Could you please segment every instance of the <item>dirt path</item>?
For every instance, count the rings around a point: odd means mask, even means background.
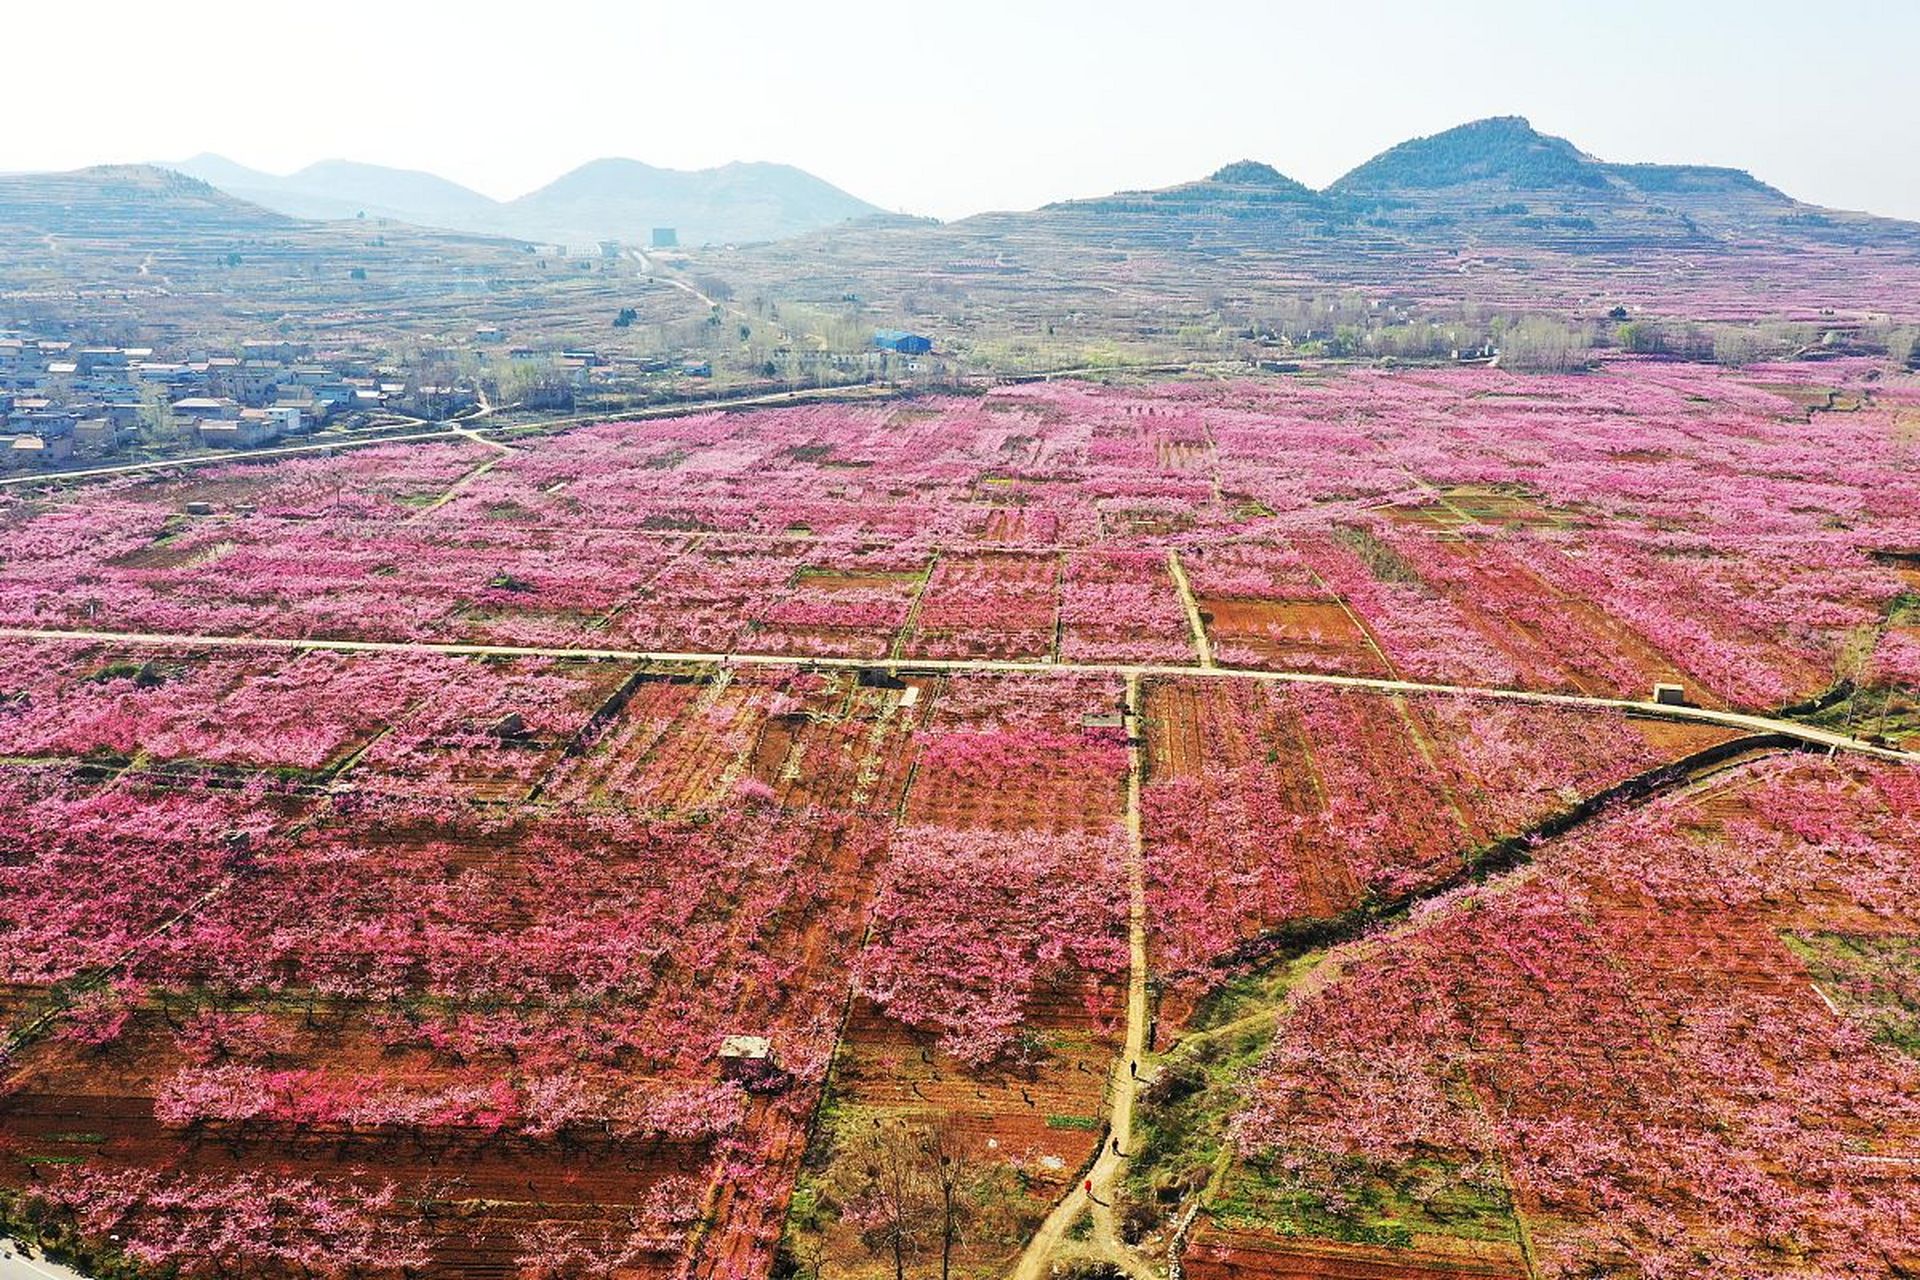
[[[1125,866],[1129,890],[1129,979],[1125,1042],[1110,1074],[1110,1118],[1108,1139],[1083,1180],[1055,1207],[1032,1238],[1013,1273],[1014,1280],[1041,1280],[1056,1255],[1098,1258],[1115,1263],[1132,1276],[1150,1278],[1152,1273],[1141,1259],[1123,1244],[1113,1206],[1125,1169],[1125,1152],[1131,1151],[1132,1119],[1141,1080],[1136,1068],[1146,1054],[1148,1023],[1148,958],[1141,802],[1143,762],[1139,720],[1139,675],[1129,675],[1126,682],[1126,722],[1129,762],[1126,811],[1127,847]],[[1088,1241],[1067,1243],[1067,1234],[1083,1213],[1091,1210],[1093,1229]]]
[[[464,474],[433,500],[406,518],[403,523],[412,523],[430,515],[450,503],[470,486],[478,481],[496,467],[506,456],[510,456],[512,451],[494,454]],[[499,449],[507,447],[483,440],[468,431],[461,434]]]
[[[1151,678],[1233,679],[1342,688],[1388,693],[1465,695],[1499,701],[1623,712],[1642,717],[1718,725],[1752,732],[1778,734],[1821,749],[1846,751],[1906,763],[1920,763],[1920,752],[1878,746],[1847,735],[1797,721],[1691,706],[1675,706],[1593,696],[1291,671],[1170,664],[1074,663],[1027,660],[894,658],[862,658],[834,655],[651,651],[560,646],[556,647],[135,632],[83,629],[0,627],[0,638],[74,641],[187,648],[265,649],[497,657],[545,657],[730,667],[771,667],[963,674],[970,672],[1103,675],[1128,679]]]
[[[1215,663],[1205,626],[1188,578],[1175,548],[1169,548],[1167,555],[1169,572],[1183,605],[1188,621],[1199,666],[1211,668]]]

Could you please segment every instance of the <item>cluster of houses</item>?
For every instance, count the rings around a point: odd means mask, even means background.
[[[179,444],[219,448],[249,448],[309,432],[345,413],[381,410],[406,392],[405,383],[374,370],[344,368],[314,358],[308,344],[272,339],[244,342],[238,351],[184,360],[157,359],[152,348],[79,345],[70,341],[0,330],[0,468],[15,470],[56,465],[72,458],[108,457],[144,436],[162,435]]]
[[[0,328],[0,471],[27,471],[110,457],[136,445],[149,450],[257,448],[333,425],[344,417],[350,427],[384,414],[441,420],[468,412],[479,403],[476,387],[451,372],[463,357],[461,345],[420,354],[432,357],[415,378],[376,363],[377,356],[316,355],[310,343],[281,339],[246,340],[235,349],[165,359],[148,347],[97,345]],[[705,356],[607,354],[585,347],[507,346],[507,333],[498,325],[481,325],[464,345],[465,357],[497,358],[538,372],[514,396],[518,407],[540,410],[572,409],[576,394],[619,395],[651,394],[662,380],[710,379],[715,369]],[[874,361],[904,354],[912,371],[934,344],[922,334],[881,329],[866,354],[776,351],[789,377],[799,365],[804,375],[873,373]]]

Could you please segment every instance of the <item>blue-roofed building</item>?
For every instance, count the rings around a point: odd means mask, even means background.
[[[932,341],[927,337],[900,330],[880,330],[875,333],[873,340],[874,348],[912,355],[926,354],[932,350]]]

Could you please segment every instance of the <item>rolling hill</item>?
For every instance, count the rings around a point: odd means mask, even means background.
[[[227,193],[199,179],[157,167],[137,165],[102,165],[61,173],[0,174],[0,230],[39,235],[45,233],[136,242],[178,230],[240,232],[270,231],[291,225],[289,218]]]

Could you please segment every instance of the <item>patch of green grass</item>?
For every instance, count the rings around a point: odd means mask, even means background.
[[[1315,1151],[1292,1152],[1286,1157],[1243,1158],[1230,1137],[1231,1119],[1246,1107],[1246,1083],[1271,1045],[1277,1018],[1289,993],[1323,961],[1323,953],[1314,953],[1239,973],[1214,991],[1195,1014],[1181,1043],[1166,1057],[1136,1111],[1126,1190],[1130,1217],[1168,1216],[1199,1194],[1216,1219],[1225,1224],[1277,1235],[1405,1247],[1418,1235],[1444,1234],[1476,1241],[1514,1243],[1519,1229],[1509,1194],[1491,1168],[1436,1158],[1388,1166]]]
[[[1359,556],[1375,579],[1384,583],[1414,584],[1421,581],[1418,571],[1396,551],[1368,530],[1351,526],[1338,526],[1333,531],[1333,536]]]
[[[522,522],[532,521],[536,514],[517,502],[507,500],[490,503],[484,510],[484,514],[488,519]]]
[[[1232,976],[1210,995],[1189,1021],[1188,1036],[1209,1032],[1257,1013],[1274,1010],[1297,982],[1321,963],[1325,952],[1313,952]]]
[[[53,1209],[27,1192],[0,1190],[0,1233],[37,1250],[56,1262],[66,1264],[97,1280],[141,1280],[175,1273],[170,1268],[164,1272],[145,1270],[109,1245],[96,1245],[83,1239],[69,1214]]]
[[[1783,935],[1783,942],[1798,955],[1821,990],[1844,1013],[1864,1026],[1876,1041],[1909,1056],[1920,1058],[1920,942],[1910,938],[1819,933]]]
[[[1320,962],[1318,953],[1266,965],[1232,977],[1212,993],[1195,1012],[1179,1045],[1163,1060],[1152,1083],[1143,1091],[1134,1116],[1126,1195],[1134,1204],[1169,1210],[1213,1183],[1234,1159],[1228,1132],[1231,1117],[1243,1107],[1242,1080],[1265,1052],[1271,1040],[1274,1013],[1294,985]]]
[[[1102,1126],[1099,1116],[1048,1115],[1045,1119],[1046,1127],[1050,1129],[1084,1131],[1096,1131]]]
[[[1303,1158],[1252,1161],[1235,1166],[1211,1207],[1216,1220],[1228,1225],[1276,1234],[1393,1247],[1411,1246],[1416,1235],[1443,1234],[1480,1242],[1517,1243],[1518,1231],[1511,1199],[1496,1181],[1439,1158],[1390,1165],[1308,1152]]]
[[[1880,686],[1870,686],[1856,691],[1846,699],[1804,717],[1805,723],[1863,738],[1882,738],[1888,741],[1903,744],[1920,737],[1920,691]]]

